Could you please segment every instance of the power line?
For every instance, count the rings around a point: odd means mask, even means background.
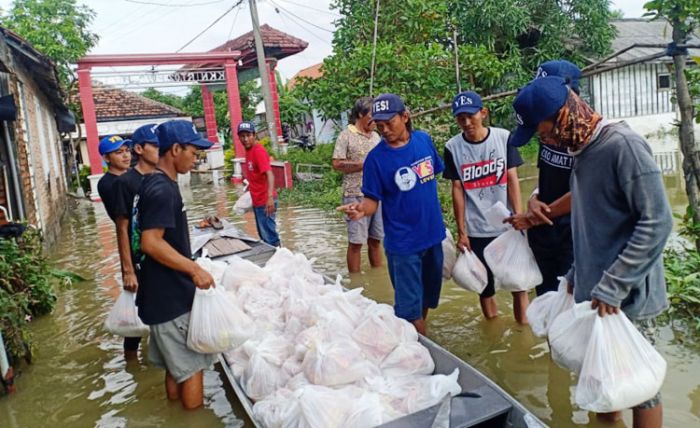
[[[338,17],[342,17],[343,16],[337,13],[336,13],[329,10],[325,10],[302,4],[289,0],[282,0],[280,1],[294,5],[323,13],[334,16]]]
[[[176,54],[180,52],[196,40],[202,35],[216,24],[222,19],[229,13],[236,8],[242,4],[243,0],[240,0],[228,9],[221,15],[213,21],[213,22],[184,45],[176,51]]]
[[[323,39],[307,28],[303,25],[299,23],[299,22],[286,12],[282,13],[278,7],[275,7],[275,11],[282,17],[286,15],[287,17],[306,32],[311,35],[313,36],[318,40],[328,45],[328,46],[332,46],[328,41]]]
[[[153,5],[165,7],[192,7],[201,6],[220,3],[226,0],[214,0],[205,2],[197,3],[173,4],[165,3],[151,2],[136,0],[124,0],[124,1],[132,3],[148,5]]]
[[[291,12],[287,10],[272,0],[270,0],[270,2],[283,11],[288,14],[294,17],[307,24],[326,32],[333,34],[333,31],[319,26],[298,16]]]
[[[227,41],[231,39],[232,34],[235,24],[237,20],[237,17],[239,13],[242,8],[238,8],[240,9],[237,9],[233,19],[232,22],[227,38]]]

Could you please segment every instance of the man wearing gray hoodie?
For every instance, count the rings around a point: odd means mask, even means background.
[[[672,227],[672,218],[660,171],[645,140],[624,123],[609,123],[567,87],[563,79],[552,76],[533,80],[519,92],[513,104],[519,125],[509,142],[516,146],[526,144],[535,133],[566,148],[574,157],[571,181],[572,203],[571,220],[573,239],[574,262],[566,277],[576,302],[590,300],[601,317],[623,310],[650,342],[654,344],[653,319],[668,307],[662,257],[664,247]],[[633,408],[634,427],[661,427],[663,418],[660,394]],[[615,420],[621,417],[620,412],[600,416]]]

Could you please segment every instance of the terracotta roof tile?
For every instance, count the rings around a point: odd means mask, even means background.
[[[317,79],[323,76],[323,73],[321,69],[323,63],[319,63],[303,69],[296,73],[287,83],[287,88],[291,89],[298,84],[300,79],[303,78]]]
[[[149,99],[137,93],[111,87],[94,84],[93,91],[97,120],[99,122],[135,119],[174,117],[187,116],[181,110],[157,101]]]

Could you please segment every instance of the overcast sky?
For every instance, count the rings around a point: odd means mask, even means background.
[[[96,54],[141,53],[159,53],[174,52],[182,47],[239,1],[237,0],[78,0],[96,11],[97,15],[92,28],[100,37],[100,41],[91,53]],[[258,11],[261,24],[266,23],[275,28],[307,41],[309,45],[305,51],[280,61],[278,67],[284,77],[289,78],[302,69],[319,62],[332,51],[332,41],[333,21],[339,17],[330,7],[331,0],[258,0]],[[183,50],[185,52],[195,52],[209,50],[252,29],[248,0],[244,0],[242,4],[227,14],[217,23]],[[613,0],[613,9],[622,9],[626,17],[637,17],[642,16],[644,0]],[[0,0],[0,6],[5,10],[9,9],[12,0]]]

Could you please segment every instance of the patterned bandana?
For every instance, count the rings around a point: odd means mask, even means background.
[[[601,122],[602,116],[593,110],[589,105],[576,95],[573,91],[569,90],[569,95],[564,105],[559,111],[554,128],[551,135],[543,139],[543,143],[567,148],[573,152],[581,150],[585,145],[589,143],[593,135],[597,125]]]

